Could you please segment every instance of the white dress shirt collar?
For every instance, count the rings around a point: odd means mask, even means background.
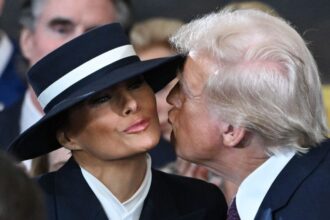
[[[12,54],[14,49],[13,46],[8,37],[4,32],[0,30],[0,58],[1,56],[0,63],[0,77],[1,77],[6,67],[7,66]]]
[[[294,150],[271,156],[270,158],[254,171],[246,178],[244,180],[239,187],[238,191],[236,195],[236,200],[237,208],[239,215],[242,220],[253,220],[266,194],[278,175],[295,154]]]
[[[25,94],[22,106],[21,116],[20,123],[20,133],[21,133],[37,122],[38,120],[42,118],[43,114],[37,109],[33,103],[32,99],[29,92],[27,91]]]
[[[40,119],[42,118],[43,114],[35,107],[33,103],[29,92],[27,91],[25,94],[22,106],[19,124],[20,126],[20,133],[24,132],[27,129],[34,124]],[[32,164],[32,160],[24,160],[23,163],[28,171],[32,170],[31,169]]]
[[[82,174],[87,183],[90,187],[100,202],[109,220],[138,220],[141,214],[145,198],[146,198],[150,188],[152,179],[151,166],[151,159],[148,153],[146,158],[147,164],[147,170],[143,181],[140,187],[132,197],[123,203],[120,202],[111,192],[106,186],[90,173],[88,171],[81,167]]]

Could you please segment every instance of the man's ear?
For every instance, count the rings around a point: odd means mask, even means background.
[[[73,140],[75,139],[72,139],[66,135],[66,134],[63,130],[59,130],[56,132],[56,136],[57,140],[61,145],[62,146],[68,149],[69,150],[79,150],[80,148],[78,144]]]
[[[240,144],[244,138],[245,134],[246,136],[246,131],[244,128],[240,127],[236,127],[232,125],[228,124],[227,123],[226,128],[222,134],[223,138],[223,142],[225,146],[232,147],[242,147]]]
[[[20,35],[20,47],[23,55],[26,59],[31,60],[32,54],[34,50],[33,34],[32,31],[26,28],[23,28]]]

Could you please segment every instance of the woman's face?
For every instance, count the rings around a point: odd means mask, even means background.
[[[68,114],[67,126],[63,130],[64,137],[66,140],[65,146],[73,150],[73,154],[80,152],[87,156],[103,160],[112,160],[123,159],[146,151],[152,148],[158,143],[160,136],[159,120],[158,119],[154,94],[152,90],[142,77],[138,77],[122,82],[93,96],[71,110]]]
[[[170,141],[170,136],[172,131],[172,127],[171,126],[168,122],[168,112],[172,107],[171,105],[167,103],[166,98],[170,90],[173,88],[177,81],[177,79],[174,79],[165,87],[161,90],[156,93],[156,100],[160,125],[161,132],[163,136],[166,140]],[[173,51],[170,47],[170,45],[164,44],[154,44],[156,45],[151,45],[148,47],[138,51],[138,54],[141,59],[144,60],[169,56],[174,55]]]

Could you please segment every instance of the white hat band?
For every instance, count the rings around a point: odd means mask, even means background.
[[[124,45],[108,51],[82,64],[69,72],[57,80],[46,88],[38,97],[38,99],[43,109],[50,102],[57,96],[70,87],[76,83],[100,69],[115,62],[128,57],[136,55],[136,53],[131,45]]]

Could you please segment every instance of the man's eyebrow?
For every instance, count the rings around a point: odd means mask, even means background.
[[[48,26],[51,27],[58,25],[73,25],[74,23],[73,21],[67,18],[59,17],[57,17],[52,19],[48,22]]]

